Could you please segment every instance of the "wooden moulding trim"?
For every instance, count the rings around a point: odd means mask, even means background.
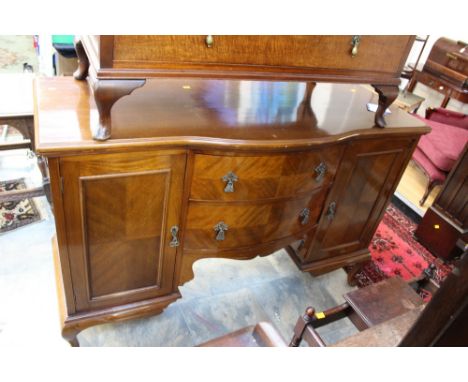
[[[93,325],[106,323],[138,317],[160,313],[170,304],[181,297],[180,292],[173,292],[173,293],[165,295],[161,297],[137,302],[116,307],[106,308],[79,313],[68,316],[66,318],[63,325],[65,330],[70,329],[77,329],[82,330]]]
[[[293,241],[300,240],[304,234],[309,234],[315,230],[317,226],[315,224],[312,228],[308,227],[302,231],[284,238],[258,245],[254,247],[251,246],[242,248],[230,249],[223,251],[184,250],[184,253],[181,257],[180,269],[178,271],[174,286],[181,286],[188,282],[194,278],[193,265],[196,261],[207,258],[218,258],[238,260],[250,260],[258,256],[262,257],[271,255],[278,250],[286,248]]]
[[[329,69],[316,69],[280,67],[258,67],[266,70],[260,71],[252,71],[252,66],[236,66],[232,65],[220,66],[225,69],[211,68],[208,64],[199,68],[184,68],[176,69],[172,68],[164,69],[109,69],[97,68],[95,76],[99,79],[142,79],[164,77],[184,77],[218,79],[261,80],[288,81],[306,81],[329,82],[360,83],[364,83],[384,85],[400,85],[400,78],[393,73],[389,73],[358,71],[345,71],[333,70],[331,73]],[[295,74],[291,70],[297,71]],[[197,66],[193,63],[192,67]]]
[[[190,203],[210,204],[215,205],[229,203],[230,205],[237,204],[242,204],[246,203],[253,204],[272,204],[283,203],[292,200],[305,199],[305,198],[314,196],[324,190],[331,188],[332,182],[328,182],[330,183],[322,184],[308,191],[304,192],[299,192],[295,194],[278,197],[261,198],[249,199],[227,200],[217,199],[197,199],[189,198]]]
[[[297,254],[295,250],[291,246],[287,246],[286,250],[292,259],[301,271],[308,272],[312,272],[317,275],[325,272],[331,270],[331,268],[340,268],[346,265],[350,265],[359,262],[370,260],[371,256],[369,251],[367,248],[353,252],[353,253],[335,257],[328,259],[319,260],[312,263],[302,263]]]
[[[129,151],[152,147],[160,149],[171,148],[202,149],[202,148],[211,149],[250,150],[255,150],[259,152],[276,150],[281,151],[293,151],[306,150],[326,144],[347,141],[352,141],[357,138],[362,139],[363,137],[372,138],[380,137],[387,132],[393,132],[392,139],[402,137],[426,134],[432,130],[426,126],[420,126],[418,127],[401,129],[387,127],[383,133],[381,129],[375,128],[376,129],[356,130],[348,133],[319,138],[269,141],[259,140],[236,140],[232,139],[190,136],[164,137],[139,138],[112,140],[97,143],[94,141],[83,143],[76,142],[51,144],[44,144],[38,143],[37,152],[39,154],[49,156],[58,156],[75,153],[86,154],[109,151]]]

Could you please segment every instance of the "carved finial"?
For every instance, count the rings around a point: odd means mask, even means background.
[[[307,307],[305,312],[306,316],[310,317],[308,318],[313,318],[315,314],[315,309],[312,307]]]

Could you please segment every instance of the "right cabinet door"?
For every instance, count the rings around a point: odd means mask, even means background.
[[[337,173],[335,181],[324,208],[314,242],[309,251],[306,261],[310,262],[361,253],[365,251],[385,211],[387,204],[393,193],[410,158],[416,142],[414,139],[393,139],[389,138],[385,140],[365,140],[351,143],[347,148]]]

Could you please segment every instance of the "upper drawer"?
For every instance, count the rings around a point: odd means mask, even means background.
[[[335,146],[319,151],[263,156],[216,156],[199,154],[195,156],[190,198],[197,200],[221,200],[225,201],[252,200],[291,196],[303,193],[307,193],[317,188],[327,185],[332,181],[341,156],[342,146]]]
[[[236,66],[234,70],[242,70],[243,66],[255,67],[257,71],[264,67],[298,68],[307,69],[327,69],[369,71],[393,74],[399,72],[410,49],[412,36],[403,35],[397,36],[359,36],[360,39],[356,55],[351,55],[353,35],[339,36],[300,36],[296,35],[284,36],[232,36],[212,35],[212,44],[208,47],[207,36],[181,35],[174,36],[162,35],[126,36],[118,35],[114,37],[113,68],[145,68],[152,69],[178,66],[189,68],[199,65],[224,66]]]

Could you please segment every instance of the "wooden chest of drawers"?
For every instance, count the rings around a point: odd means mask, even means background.
[[[365,103],[377,100],[377,95],[359,85],[317,84],[314,90],[306,84],[231,80],[157,79],[118,102],[112,112],[114,136],[106,142],[96,142],[91,136],[99,124],[96,108],[86,83],[66,78],[38,79],[36,86],[37,151],[48,158],[57,231],[56,262],[64,337],[76,345],[76,334],[90,325],[158,313],[180,296],[178,286],[193,278],[192,263],[206,257],[248,259],[286,248],[301,270],[318,274],[366,260],[370,257],[367,247],[421,134],[430,131],[419,121],[394,108],[388,118],[389,128],[374,128],[373,114],[366,110]],[[148,108],[146,102],[154,92],[151,86],[159,88],[160,95]]]

